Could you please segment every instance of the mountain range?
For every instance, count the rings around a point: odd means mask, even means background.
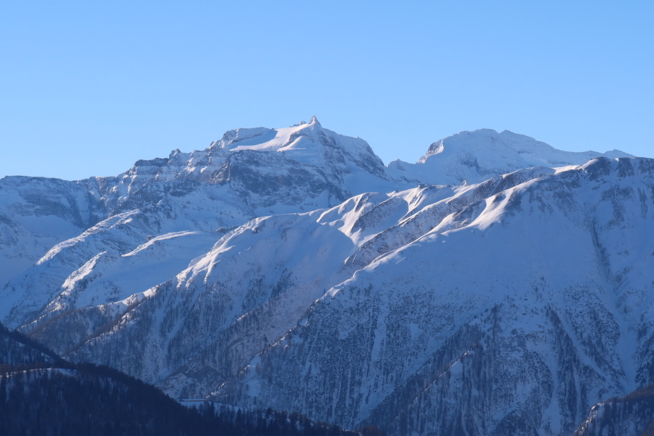
[[[77,181],[9,176],[0,180],[0,320],[74,361],[109,365],[159,387],[174,397],[208,398],[232,406],[295,411],[348,429],[374,424],[392,434],[450,434],[483,435],[519,434],[571,435],[587,419],[593,406],[612,397],[622,397],[654,382],[652,293],[654,283],[654,161],[617,151],[575,153],[558,150],[526,136],[486,129],[460,133],[433,143],[417,164],[394,161],[386,167],[365,141],[326,130],[316,119],[283,129],[236,129],[203,150],[139,162],[120,176]]]

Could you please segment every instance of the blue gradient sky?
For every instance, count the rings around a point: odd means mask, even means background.
[[[577,151],[618,149],[642,156],[654,157],[651,131],[654,124],[654,2],[561,1],[359,2],[240,1],[234,2],[110,1],[21,2],[9,0],[0,3],[0,175],[35,175],[76,179],[97,175],[113,175],[128,169],[136,159],[167,156],[171,149],[203,149],[229,129],[254,126],[285,127],[316,115],[325,128],[366,139],[386,164],[397,157],[413,163],[424,153],[431,142],[462,130],[489,128],[527,134],[561,149]]]

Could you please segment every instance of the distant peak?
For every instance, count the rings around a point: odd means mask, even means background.
[[[309,124],[315,124],[319,126],[322,126],[315,115],[311,117]]]

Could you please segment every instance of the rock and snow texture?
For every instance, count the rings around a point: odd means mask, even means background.
[[[42,341],[69,358],[107,364],[160,386],[171,395],[186,397],[213,396],[239,406],[296,410],[312,417],[346,426],[375,423],[396,434],[570,434],[586,417],[592,405],[611,396],[622,395],[654,381],[652,292],[654,287],[654,161],[647,159],[608,159],[596,153],[567,153],[520,135],[486,130],[462,133],[435,143],[418,165],[395,162],[386,168],[364,140],[337,135],[315,120],[284,129],[240,129],[229,132],[205,150],[188,153],[173,151],[168,158],[140,161],[120,176],[69,182],[47,179],[6,177],[0,181],[0,251],[3,256],[0,319]]]
[[[581,165],[594,158],[603,156],[609,158],[634,157],[618,150],[601,153],[591,151],[585,152],[570,152],[559,150],[527,136],[505,131],[499,133],[490,129],[481,129],[474,131],[464,131],[433,143],[418,163],[412,164],[396,160],[389,165],[389,173],[395,177],[406,180],[434,184],[448,184],[477,183],[492,177],[535,166],[558,167],[569,165]]]
[[[597,401],[652,383],[650,343],[653,337],[654,261],[654,161],[645,159],[597,159],[581,166],[542,176],[490,195],[432,223],[433,227],[413,241],[380,257],[326,293],[285,337],[256,356],[240,375],[216,389],[216,398],[244,406],[271,406],[303,412],[316,419],[339,422],[347,426],[373,422],[397,434],[541,434],[564,435],[572,433]]]
[[[331,209],[302,214],[284,215],[257,219],[225,235],[206,256],[195,259],[191,265],[172,280],[152,289],[145,300],[122,318],[111,333],[92,339],[75,351],[75,359],[90,359],[105,355],[111,365],[131,371],[135,375],[159,384],[172,394],[187,396],[205,395],[226,378],[235,374],[258,352],[278,339],[293,327],[311,304],[333,286],[348,279],[358,270],[376,258],[415,239],[432,226],[433,217],[444,217],[457,208],[474,202],[501,186],[510,186],[510,182],[500,177],[476,187],[459,188],[426,186],[388,194],[361,194]],[[45,338],[54,337],[60,329],[57,324],[68,321],[65,316],[53,321],[41,334]],[[511,177],[514,183],[544,171],[529,170]],[[129,349],[129,364],[124,361],[120,349]],[[59,351],[66,348],[47,338]],[[167,350],[162,360],[160,350]]]
[[[105,210],[91,180],[86,182],[72,182],[54,179],[27,177],[4,177],[0,182],[0,288],[8,281],[34,264],[53,246],[63,240],[77,235],[107,216]]]

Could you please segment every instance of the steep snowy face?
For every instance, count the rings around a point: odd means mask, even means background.
[[[365,194],[353,198],[331,210],[299,215],[283,215],[257,219],[226,234],[209,253],[194,260],[191,265],[172,280],[146,292],[146,299],[120,318],[111,332],[100,331],[99,336],[86,342],[74,352],[73,357],[109,362],[143,378],[157,382],[173,395],[205,395],[247,363],[260,349],[275,341],[291,328],[311,304],[333,285],[347,279],[355,269],[343,263],[356,249],[358,242],[368,237],[369,231],[352,230],[352,225],[376,206],[390,199],[386,194]],[[39,330],[38,336],[59,349],[71,346],[57,341],[58,332],[76,323],[85,328],[90,324],[87,320],[104,313],[114,312],[106,306],[88,308],[85,320],[79,320],[80,311],[59,317]],[[385,225],[391,225],[409,209],[405,200],[399,199]]]
[[[106,218],[108,212],[101,200],[97,188],[92,181],[82,181],[72,182],[54,179],[30,177],[5,177],[0,180],[0,289],[8,281],[35,263],[49,248],[65,239],[75,236],[87,228]]]
[[[598,158],[580,167],[558,170],[495,193],[447,215],[419,237],[379,257],[344,282],[331,288],[282,339],[256,356],[238,377],[219,387],[215,394],[221,400],[244,406],[268,406],[306,413],[314,418],[349,425],[375,422],[396,434],[571,434],[596,402],[652,383],[650,343],[654,337],[654,160]]]
[[[347,160],[359,165],[363,168],[367,167],[369,172],[384,176],[382,161],[372,152],[368,144],[360,138],[353,138],[337,134],[322,127],[316,117],[312,117],[310,123],[303,123],[289,128],[273,129],[258,128],[254,129],[240,129],[227,132],[220,141],[212,143],[211,147],[218,147],[232,152],[246,150],[283,152],[293,159],[309,164],[323,166],[343,163]]]
[[[221,140],[213,142],[208,149],[191,153],[172,152],[169,158],[137,162],[131,170],[119,177],[126,193],[154,180],[159,181],[178,179],[192,180],[209,183],[227,183],[235,178],[246,184],[250,176],[267,177],[267,185],[277,178],[290,178],[286,170],[289,166],[291,175],[299,167],[304,173],[305,183],[313,179],[322,179],[321,184],[331,184],[337,195],[346,195],[342,200],[354,194],[368,191],[396,189],[396,185],[391,184],[384,165],[364,140],[341,135],[323,128],[314,116],[309,123],[302,123],[293,127],[276,129],[260,128],[244,128],[228,131]],[[252,170],[241,175],[239,165],[245,162]],[[293,183],[303,182],[301,177]]]
[[[433,143],[417,164],[411,164],[396,160],[389,165],[389,172],[396,177],[408,180],[418,180],[423,183],[440,184],[478,183],[491,177],[534,166],[557,167],[568,165],[581,165],[593,158],[602,156],[610,158],[634,157],[618,150],[601,153],[591,151],[585,152],[570,152],[559,150],[527,136],[505,131],[500,133],[489,129],[481,129],[471,132],[465,131]]]

